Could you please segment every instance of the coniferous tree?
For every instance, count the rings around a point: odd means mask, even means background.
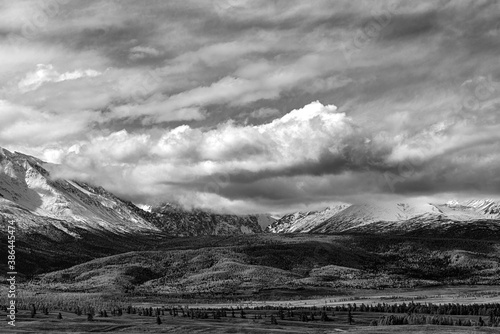
[[[34,318],[36,314],[36,308],[34,304],[31,304],[30,307],[30,314],[31,318]]]
[[[348,312],[348,321],[351,326],[353,322],[354,322],[353,317],[350,309]]]

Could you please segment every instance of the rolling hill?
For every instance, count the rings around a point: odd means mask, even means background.
[[[149,251],[134,251],[97,259],[66,269],[41,275],[37,283],[53,291],[127,293],[139,296],[167,296],[171,298],[207,298],[211,300],[243,297],[256,299],[277,293],[298,295],[338,293],[344,289],[378,289],[386,287],[406,288],[452,284],[500,284],[500,246],[498,241],[464,240],[441,238],[418,238],[345,235],[341,236],[303,234],[263,234],[226,237],[211,237],[202,241],[197,238],[180,238],[171,243],[163,243]]]

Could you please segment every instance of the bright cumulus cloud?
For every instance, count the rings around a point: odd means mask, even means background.
[[[277,170],[310,161],[317,161],[325,151],[334,154],[341,154],[345,139],[356,132],[350,120],[344,113],[337,112],[334,105],[323,105],[319,102],[313,102],[268,123],[254,126],[243,126],[230,122],[221,124],[215,129],[205,130],[184,125],[156,134],[133,134],[124,130],[105,136],[95,137],[78,147],[78,154],[74,153],[74,146],[62,151],[57,156],[64,156],[64,163],[83,173],[87,165],[102,166],[103,170],[116,167],[130,169],[141,176],[141,167],[151,168],[154,164],[161,170],[168,166],[172,174],[154,173],[150,176],[153,183],[170,182],[181,182],[183,178],[192,179],[209,176],[214,173],[230,173],[235,170],[256,172],[268,169]],[[71,163],[76,154],[87,161],[84,165]]]
[[[183,204],[233,212],[275,212],[320,207],[333,201],[348,202],[380,197],[451,196],[499,197],[500,191],[500,73],[497,62],[500,46],[496,3],[418,1],[365,2],[319,0],[312,2],[290,0],[146,2],[122,1],[60,2],[56,8],[29,1],[0,7],[0,117],[0,146],[30,154],[61,165],[53,171],[59,176],[96,182],[126,199],[145,204],[161,201],[177,201]]]

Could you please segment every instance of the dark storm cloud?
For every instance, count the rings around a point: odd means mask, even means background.
[[[200,186],[206,184],[212,179],[228,179],[233,183],[240,184],[251,183],[262,180],[279,177],[312,176],[337,175],[346,172],[357,172],[370,171],[382,173],[385,172],[397,172],[397,166],[391,166],[386,163],[385,159],[390,153],[390,149],[388,148],[378,150],[376,155],[371,151],[366,150],[366,147],[351,145],[346,145],[341,153],[333,153],[327,150],[323,150],[316,159],[303,161],[299,163],[274,169],[262,169],[256,172],[251,172],[243,169],[234,171],[228,173],[211,175],[199,181]]]

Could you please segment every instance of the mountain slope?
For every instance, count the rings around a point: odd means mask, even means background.
[[[277,219],[270,215],[266,214],[256,214],[255,216],[257,217],[259,225],[260,225],[262,230],[265,231],[269,225],[270,226],[272,223],[276,222]]]
[[[78,237],[77,229],[98,232],[127,233],[144,232],[159,232],[155,226],[129,208],[129,204],[100,187],[94,187],[85,183],[67,180],[53,179],[41,160],[19,153],[12,153],[4,149],[0,149],[0,209],[5,218],[16,221],[24,231],[33,230],[42,231],[44,226],[53,226],[70,235]]]
[[[334,233],[341,232],[359,226],[375,223],[381,221],[403,221],[422,214],[436,212],[440,211],[432,205],[425,203],[409,203],[379,202],[354,204],[344,210],[340,211],[311,230],[314,233]]]
[[[190,211],[184,209],[179,206],[168,203],[165,203],[151,208],[151,212],[143,214],[146,219],[151,222],[157,227],[169,235],[184,236],[217,235],[234,235],[260,233],[263,232],[259,223],[259,217],[255,215],[241,215],[220,214],[203,211],[195,209]]]
[[[349,207],[346,203],[345,205],[338,205],[329,207],[323,210],[303,212],[297,212],[285,215],[267,227],[267,231],[273,233],[308,232],[337,213]]]
[[[375,202],[340,206],[328,208],[322,211],[298,212],[286,215],[268,227],[267,231],[274,233],[289,233],[293,232],[314,233],[327,233],[398,234],[410,234],[421,233],[425,235],[440,235],[453,234],[459,237],[466,237],[469,232],[477,237],[488,238],[500,234],[500,204],[492,200],[469,200],[460,202],[452,201],[442,204],[434,204],[416,201],[398,202]]]
[[[490,199],[480,199],[482,200],[475,199],[477,200],[457,201],[450,201],[445,204],[436,206],[441,212],[445,214],[449,217],[453,219],[461,220],[480,219],[500,219],[500,204]]]
[[[399,235],[429,238],[450,237],[454,238],[496,240],[500,240],[500,220],[490,219],[455,220],[440,214],[427,213],[404,221],[382,221],[360,225],[341,231],[341,233],[351,234],[388,235]]]
[[[497,204],[490,200],[475,200],[457,204],[453,202],[442,205],[423,203],[378,203],[353,205],[328,219],[311,230],[312,233],[400,233],[412,233],[416,231],[426,232],[431,234],[435,232],[439,234],[448,231],[453,231],[462,235],[459,226],[470,232],[476,228],[482,230],[488,236],[482,225],[490,225],[492,231],[497,233],[500,221],[496,212]],[[466,224],[476,222],[478,224]]]

